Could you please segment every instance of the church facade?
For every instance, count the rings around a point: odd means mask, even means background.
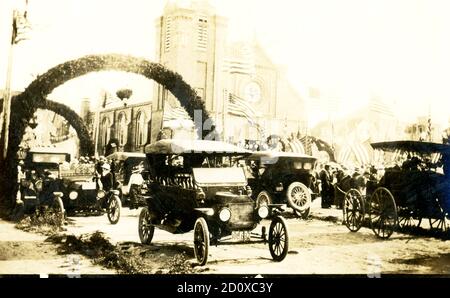
[[[205,106],[216,127],[221,139],[229,142],[238,143],[247,140],[262,140],[272,134],[283,135],[307,131],[307,114],[304,101],[296,92],[284,76],[282,71],[274,64],[255,40],[250,41],[229,43],[227,39],[227,19],[217,14],[214,8],[206,1],[193,1],[168,1],[162,15],[155,22],[156,41],[155,60],[167,68],[180,74],[187,83],[191,85],[205,102]],[[146,142],[154,142],[162,130],[168,131],[171,137],[196,137],[193,127],[174,96],[160,85],[154,82],[152,101],[128,106],[122,106],[101,111],[99,123],[100,127],[97,140],[98,153],[103,153],[105,147],[112,138],[118,141],[119,151],[141,151]]]

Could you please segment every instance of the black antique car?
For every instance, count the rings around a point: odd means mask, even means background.
[[[349,190],[346,194],[344,202],[344,221],[350,231],[356,232],[362,227],[366,214],[368,214],[371,227],[375,234],[381,238],[389,238],[398,226],[404,229],[419,227],[423,219],[427,218],[431,229],[435,230],[448,235],[449,227],[450,201],[450,145],[427,142],[411,141],[376,142],[370,145],[376,150],[381,150],[386,153],[395,153],[400,158],[395,165],[386,168],[383,177],[376,183],[367,185],[366,195],[364,196],[356,189]]]
[[[17,214],[15,216],[19,218],[24,214],[30,214],[41,210],[46,209],[57,215],[59,221],[61,224],[64,218],[65,210],[64,204],[62,199],[63,195],[60,177],[60,165],[70,160],[70,154],[58,151],[52,148],[33,148],[28,151],[21,165],[20,173],[21,177],[20,179],[19,194],[20,200],[16,210]]]
[[[61,179],[61,190],[63,193],[63,199],[68,216],[72,216],[78,213],[88,213],[104,214],[106,211],[107,217],[111,224],[115,224],[120,220],[121,201],[119,196],[120,192],[115,189],[107,191],[100,189],[96,179],[98,179],[96,172],[96,164],[92,163],[84,163],[72,164],[66,167],[61,167],[60,175]]]
[[[308,155],[288,152],[280,152],[263,151],[255,152],[251,155],[245,158],[246,171],[249,184],[253,191],[253,197],[258,205],[275,203],[280,204],[287,203],[293,210],[298,217],[307,218],[309,214],[311,201],[315,199],[319,193],[318,184],[313,174],[316,158]]]
[[[113,172],[115,189],[120,190],[120,197],[122,202],[122,206],[126,207],[127,206],[133,209],[142,206],[145,202],[145,196],[147,193],[148,169],[148,162],[144,153],[134,152],[116,152],[106,157],[107,160],[111,161],[111,169]]]
[[[233,237],[233,232],[252,232],[262,220],[272,215],[268,236],[269,248],[272,258],[276,261],[281,261],[286,257],[288,250],[288,233],[285,220],[275,211],[282,206],[273,204],[257,206],[251,197],[251,190],[248,186],[243,168],[236,166],[238,158],[250,155],[250,152],[230,144],[221,142],[200,140],[196,141],[186,140],[162,140],[146,146],[145,151],[148,159],[150,172],[149,195],[147,206],[142,209],[139,218],[138,232],[141,242],[148,245],[152,240],[155,227],[177,234],[185,233],[194,230],[194,252],[199,263],[203,265],[207,263],[209,244],[221,244],[226,238]],[[255,235],[261,241],[266,241],[266,230],[263,226],[260,234]]]

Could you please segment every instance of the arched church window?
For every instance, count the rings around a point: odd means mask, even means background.
[[[107,146],[105,145],[109,142],[110,136],[110,122],[108,118],[106,116],[104,119],[103,117],[101,128],[101,146]]]
[[[126,141],[127,131],[127,126],[125,113],[120,113],[118,119],[118,138],[120,146],[121,146],[125,145]]]
[[[145,142],[146,138],[146,123],[145,115],[143,112],[139,112],[136,118],[136,139],[135,144],[136,142],[136,147],[142,146]]]

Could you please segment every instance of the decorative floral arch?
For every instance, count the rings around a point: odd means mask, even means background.
[[[50,100],[46,100],[46,101],[38,103],[37,108],[41,109],[45,109],[54,112],[59,115],[65,118],[68,122],[75,130],[77,134],[80,141],[80,155],[93,155],[94,151],[94,145],[90,137],[89,132],[81,117],[74,111],[69,107],[64,104],[60,103]],[[17,111],[13,111],[13,112],[17,113]]]
[[[28,121],[29,121],[38,107],[44,105],[46,98],[54,89],[68,81],[92,72],[111,70],[116,70],[138,74],[155,81],[166,88],[169,91],[178,99],[182,107],[185,108],[190,117],[194,120],[194,110],[202,110],[202,120],[211,119],[206,111],[203,101],[197,95],[194,89],[186,83],[180,75],[166,68],[160,64],[154,63],[144,59],[126,55],[114,54],[106,55],[90,55],[63,63],[54,67],[38,77],[20,94],[16,98],[11,104],[11,115],[9,131],[9,137],[7,157],[0,166],[7,169],[6,173],[1,182],[6,197],[11,196],[12,192],[11,186],[17,184],[12,182],[16,181],[17,171],[15,157],[17,152]],[[204,138],[210,131],[201,127],[196,127],[199,137]],[[68,115],[60,115],[66,119]]]

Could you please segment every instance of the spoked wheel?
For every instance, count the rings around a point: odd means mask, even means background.
[[[430,218],[429,221],[430,227],[432,230],[436,230],[444,233],[449,230],[449,225],[448,221],[445,217],[437,218]]]
[[[383,187],[380,187],[375,190],[370,199],[370,207],[369,212],[371,227],[374,232],[377,236],[381,238],[386,239],[390,237],[394,231],[397,225],[398,217],[396,204],[393,196],[389,190]]]
[[[436,215],[431,218],[429,218],[430,229],[444,234],[448,233],[450,229],[449,224],[449,220],[447,219],[447,215],[443,209],[439,201],[436,197],[435,202],[434,214]]]
[[[305,213],[307,218],[308,215],[306,210],[310,208],[311,200],[311,193],[308,187],[302,183],[298,182],[294,182],[289,185],[287,192],[287,201],[290,207],[296,211],[296,215],[301,215],[299,216],[303,217]]]
[[[398,219],[398,223],[399,227],[403,230],[411,230],[411,229],[416,227],[414,218],[412,212],[409,210],[404,210],[402,213],[401,211]]]
[[[111,197],[108,203],[107,210],[107,217],[111,224],[117,224],[120,218],[121,206],[121,201],[119,197],[115,195]]]
[[[200,266],[206,265],[208,258],[209,244],[210,240],[208,227],[205,219],[201,217],[197,219],[197,220],[194,226],[194,252],[198,262]]]
[[[258,208],[263,205],[267,205],[272,204],[272,200],[270,194],[266,191],[261,191],[258,195],[256,199],[256,207]]]
[[[269,249],[272,257],[275,261],[279,262],[283,260],[286,256],[288,252],[289,237],[286,223],[283,217],[277,216],[272,219],[269,230]]]
[[[150,214],[147,207],[143,207],[141,211],[139,217],[138,227],[139,237],[142,244],[150,244],[152,240],[154,234],[154,230],[155,228],[151,223],[151,219]]]
[[[65,216],[65,212],[63,202],[60,196],[55,196],[51,208],[53,215],[54,213],[56,224],[59,226],[63,225]]]
[[[356,189],[350,189],[345,195],[343,203],[343,216],[344,222],[347,228],[352,232],[356,232],[362,227],[364,220],[365,212],[364,201],[360,192]]]

